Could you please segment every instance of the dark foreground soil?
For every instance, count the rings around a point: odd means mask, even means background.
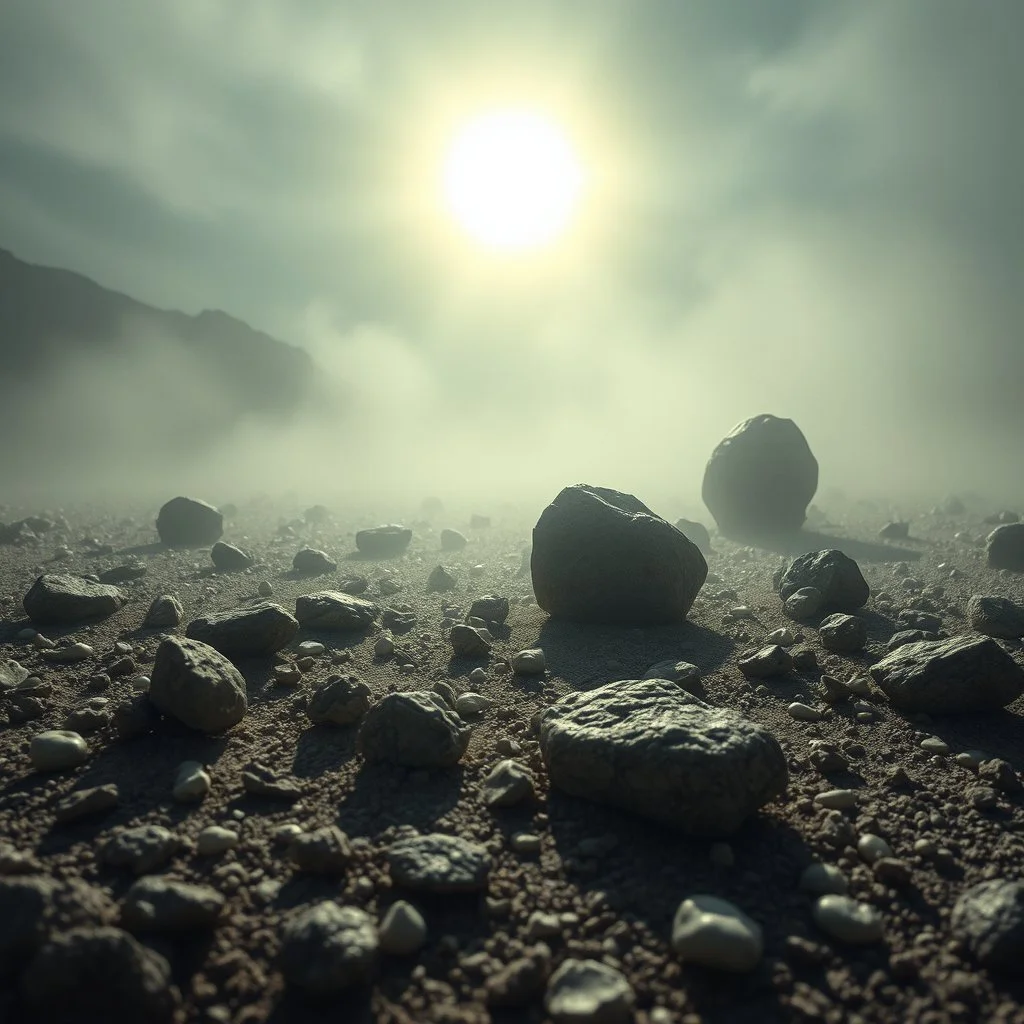
[[[239,847],[219,857],[199,857],[189,845],[163,870],[169,877],[212,885],[229,898],[218,928],[198,938],[144,940],[170,960],[188,1022],[545,1022],[543,988],[516,1010],[488,1007],[485,979],[543,941],[552,968],[568,956],[600,959],[622,971],[634,987],[639,1024],[776,1021],[1023,1021],[1024,982],[982,971],[949,931],[949,911],[963,888],[983,879],[1024,875],[1024,801],[1002,792],[995,806],[977,810],[967,794],[978,778],[954,756],[973,749],[1024,767],[1023,703],[989,715],[910,719],[877,699],[872,722],[858,721],[852,704],[837,705],[818,724],[793,721],[786,706],[798,698],[821,707],[818,679],[823,671],[847,680],[881,657],[902,608],[932,608],[949,634],[971,631],[963,610],[974,592],[1024,597],[1024,581],[984,566],[982,510],[954,518],[927,511],[913,519],[907,541],[876,541],[886,510],[857,505],[829,510],[834,523],[817,522],[784,550],[744,547],[716,537],[707,582],[686,623],[673,628],[619,629],[553,623],[533,602],[529,571],[521,571],[533,518],[495,515],[493,525],[470,530],[466,520],[418,522],[407,554],[385,561],[348,560],[357,528],[375,524],[355,515],[320,526],[304,525],[301,506],[244,506],[227,522],[224,539],[254,551],[260,564],[241,574],[214,574],[206,550],[171,551],[157,545],[150,509],[130,517],[64,509],[65,522],[36,545],[0,547],[0,652],[54,685],[39,719],[0,726],[0,842],[32,856],[43,873],[59,879],[80,878],[119,899],[134,879],[129,872],[100,864],[97,852],[106,835],[129,824],[160,823],[190,842],[209,824],[240,830]],[[564,693],[643,675],[650,665],[668,658],[689,660],[701,668],[708,702],[737,709],[777,733],[789,756],[790,789],[731,837],[732,865],[710,843],[686,839],[639,819],[549,791],[536,737],[535,714]],[[259,582],[270,581],[276,601],[293,611],[296,596],[331,587],[331,577],[295,579],[291,557],[307,543],[339,558],[339,572],[368,576],[368,598],[413,606],[419,624],[399,638],[402,657],[375,658],[376,629],[359,635],[298,635],[327,644],[296,688],[273,684],[274,665],[295,659],[294,645],[274,658],[241,663],[251,702],[245,721],[221,738],[209,738],[167,725],[141,738],[120,741],[109,727],[88,735],[91,758],[76,770],[40,775],[28,763],[29,740],[42,729],[63,728],[68,713],[91,697],[88,679],[118,657],[114,643],[129,643],[140,674],[149,670],[161,634],[140,628],[150,601],[160,593],[176,594],[190,618],[255,599]],[[430,687],[440,681],[493,698],[458,768],[427,771],[365,765],[355,750],[355,729],[313,726],[303,709],[311,686],[340,670],[357,672],[375,692]],[[362,907],[378,918],[403,895],[419,906],[430,930],[425,947],[412,957],[383,957],[373,989],[314,1005],[289,990],[275,965],[281,920],[290,909],[325,897]],[[860,656],[831,655],[819,644],[814,624],[787,621],[770,581],[786,555],[838,546],[857,559],[871,587],[868,649]],[[96,653],[82,665],[51,666],[28,638],[21,598],[41,571],[97,572],[139,558],[147,575],[122,586],[132,600],[110,619],[71,630],[42,630],[51,640],[84,640]],[[470,837],[490,847],[495,863],[485,895],[424,898],[401,893],[391,885],[384,851],[403,826]],[[729,976],[679,962],[670,945],[671,920],[680,901],[695,893],[712,893],[736,903],[765,928],[764,962],[749,975]],[[850,881],[850,893],[884,913],[884,941],[865,947],[843,946],[815,928],[811,896],[797,888],[800,872],[814,859],[838,865]],[[337,823],[356,843],[355,862],[340,880],[298,875],[273,836],[286,821],[308,828]],[[514,608],[489,660],[452,660],[442,609],[489,593],[507,596]],[[800,634],[820,666],[752,687],[736,668],[739,654],[782,625]],[[539,798],[530,806],[490,811],[479,796],[479,782],[512,742],[536,774]],[[121,802],[108,814],[67,824],[54,822],[54,805],[73,790],[117,782]],[[246,795],[241,770],[255,758],[298,780],[302,801],[290,806]],[[883,836],[910,871],[900,884],[879,881],[851,844],[867,832]],[[206,763],[214,786],[198,806],[171,799],[175,767],[188,758]],[[518,650],[543,647],[550,668],[544,679],[517,677],[496,667]],[[835,787],[858,791],[846,831],[812,797]],[[815,739],[831,741],[847,756],[849,770],[824,775],[808,759]],[[29,1021],[16,976],[0,980],[0,1021]],[[458,587],[445,594],[426,593],[427,574],[440,563],[454,571]],[[463,552],[440,553],[441,526],[460,528],[470,539]],[[540,836],[540,853],[518,853],[511,838],[522,831]],[[132,693],[131,674],[100,693],[114,704]],[[919,745],[933,735],[948,743],[949,755],[934,755]],[[557,928],[537,933],[536,912],[559,915]],[[729,616],[737,604],[751,608],[752,620]],[[470,685],[469,672],[484,667],[487,682]],[[382,598],[382,578],[401,588]],[[932,840],[932,852],[914,852],[920,839]],[[98,555],[85,537],[112,549]]]

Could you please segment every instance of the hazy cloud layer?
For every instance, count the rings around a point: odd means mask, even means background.
[[[822,463],[822,483],[860,493],[939,496],[957,488],[983,488],[1008,499],[1024,494],[1014,453],[1021,434],[1024,136],[1018,115],[1024,10],[1015,0],[863,0],[859,2],[527,3],[512,5],[190,0],[152,6],[95,0],[73,16],[61,0],[7,0],[0,22],[0,245],[35,261],[71,267],[159,306],[224,309],[308,348],[322,365],[325,391],[345,379],[361,391],[338,414],[251,442],[229,461],[247,482],[273,464],[277,481],[309,483],[318,472],[341,472],[354,487],[388,483],[422,493],[473,485],[546,495],[580,478],[629,489],[680,508],[697,501],[703,461],[734,422],[765,410],[797,419]],[[593,159],[601,203],[585,245],[534,266],[492,266],[452,249],[422,217],[432,150],[445,116],[477,98],[509,98],[519,89],[565,116]]]

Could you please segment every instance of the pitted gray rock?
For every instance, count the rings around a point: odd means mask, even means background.
[[[212,613],[195,619],[187,626],[186,637],[207,644],[229,658],[257,657],[269,655],[285,647],[298,634],[299,621],[278,604],[261,602],[220,613]]]
[[[957,636],[947,639],[901,645],[870,669],[870,676],[888,698],[892,705],[905,711],[941,714],[995,710],[1005,707],[1024,693],[1024,671],[991,637]]]
[[[330,900],[302,908],[292,913],[283,926],[279,963],[282,973],[288,981],[314,996],[325,996],[371,980],[376,965],[379,943],[377,928],[372,918],[362,909],[351,906],[341,906]]]
[[[967,611],[972,628],[977,632],[988,636],[1007,639],[1016,639],[1024,636],[1024,608],[1003,597],[987,595],[973,595],[968,602]]]
[[[710,707],[671,682],[657,679],[612,682],[590,692],[569,694],[550,706],[541,716],[539,744],[553,784],[566,793],[615,806],[667,824],[693,836],[726,836],[736,831],[747,817],[785,791],[788,779],[787,760],[775,735],[732,711]]]
[[[1007,973],[1019,973],[1024,954],[1024,882],[1001,879],[993,879],[976,884],[963,892],[954,906],[951,918],[952,933],[967,945],[983,967]]]
[[[455,836],[435,833],[399,840],[390,846],[387,853],[391,877],[395,883],[408,888],[440,893],[469,892],[484,889],[492,864],[491,856],[483,845]]]
[[[468,747],[471,731],[440,695],[431,691],[406,691],[387,694],[365,714],[358,736],[358,748],[368,762],[384,762],[411,767],[439,767],[455,765]]]

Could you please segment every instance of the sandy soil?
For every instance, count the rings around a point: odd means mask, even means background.
[[[530,575],[520,570],[533,519],[495,514],[491,528],[469,530],[465,518],[417,523],[408,553],[390,561],[344,561],[363,516],[307,528],[299,506],[244,505],[226,525],[224,538],[256,553],[259,565],[241,574],[214,574],[206,551],[167,551],[155,544],[154,509],[116,514],[64,509],[68,527],[48,534],[39,546],[0,548],[0,658],[14,658],[54,686],[40,719],[0,726],[0,839],[34,856],[46,875],[81,878],[119,899],[134,879],[129,872],[102,865],[96,853],[104,837],[128,824],[162,823],[190,842],[208,824],[239,828],[241,845],[221,857],[200,858],[188,847],[164,869],[170,877],[212,885],[228,896],[228,912],[212,934],[182,940],[144,939],[170,959],[189,1022],[296,1021],[544,1021],[543,990],[514,1010],[487,1007],[485,978],[541,941],[528,926],[533,912],[564,914],[557,935],[544,935],[552,967],[568,956],[594,957],[619,968],[633,985],[640,1024],[787,1021],[1024,1021],[1024,984],[981,971],[948,931],[949,910],[965,886],[989,877],[1021,877],[1024,807],[1020,796],[1002,794],[996,807],[977,811],[965,794],[977,776],[953,757],[973,748],[1024,766],[1023,701],[998,714],[909,719],[879,700],[873,723],[859,723],[850,704],[830,709],[821,723],[794,722],[785,709],[794,698],[816,704],[820,671],[848,680],[881,656],[901,608],[922,606],[902,572],[919,581],[950,634],[970,631],[963,610],[973,592],[1024,599],[1024,579],[987,569],[976,539],[989,532],[979,510],[956,518],[926,511],[912,519],[909,541],[876,541],[888,511],[865,505],[835,506],[786,552],[747,548],[716,537],[711,574],[685,625],[652,629],[615,629],[552,623],[532,601]],[[185,619],[252,600],[264,579],[289,611],[298,595],[329,587],[331,577],[300,581],[290,571],[293,554],[308,543],[339,558],[339,571],[366,574],[374,600],[413,605],[419,624],[398,641],[416,667],[403,673],[398,660],[374,658],[376,634],[315,636],[329,646],[295,688],[272,684],[273,666],[296,655],[241,663],[251,703],[245,720],[222,738],[203,737],[166,724],[153,734],[124,742],[108,727],[88,736],[91,758],[76,770],[42,775],[30,770],[28,740],[44,728],[62,728],[67,714],[91,697],[87,679],[117,657],[115,642],[128,642],[141,673],[150,665],[161,634],[139,628],[152,597],[171,592],[185,605]],[[709,702],[741,711],[776,732],[788,754],[791,776],[788,794],[753,818],[731,842],[734,865],[716,865],[709,842],[688,840],[628,815],[549,792],[536,738],[535,714],[563,693],[641,674],[666,657],[698,664]],[[275,965],[282,914],[324,896],[362,907],[379,918],[399,895],[390,883],[384,851],[402,826],[456,833],[484,842],[496,855],[486,896],[411,897],[427,919],[429,940],[413,957],[383,957],[373,989],[317,1006],[289,991]],[[303,709],[310,687],[333,673],[339,650],[378,697],[391,690],[429,687],[440,680],[493,697],[458,768],[426,772],[364,764],[355,751],[355,729],[312,726]],[[813,627],[787,621],[770,580],[787,553],[838,545],[858,560],[871,587],[865,655],[839,656],[823,650]],[[53,640],[83,640],[96,649],[90,662],[52,666],[18,633],[28,625],[20,600],[40,571],[98,572],[138,557],[149,570],[139,581],[122,584],[130,603],[108,620],[71,630],[43,630]],[[680,963],[669,947],[671,919],[681,900],[694,893],[713,893],[736,903],[765,927],[765,957],[753,974],[735,977]],[[841,945],[815,928],[811,896],[797,889],[800,871],[815,858],[840,866],[854,895],[883,911],[884,942],[861,948]],[[298,875],[272,837],[285,821],[311,828],[336,823],[357,841],[355,863],[340,880]],[[452,660],[441,608],[451,602],[463,610],[486,592],[510,597],[513,613],[489,660]],[[857,790],[857,807],[844,813],[854,834],[879,833],[910,868],[909,882],[881,883],[848,843],[838,840],[814,794],[839,786]],[[819,668],[751,687],[737,670],[737,657],[775,628],[789,625],[816,654]],[[493,812],[479,799],[479,783],[511,739],[538,777],[537,803]],[[296,778],[302,801],[290,807],[244,794],[241,769],[254,758]],[[116,781],[121,803],[105,816],[56,824],[54,805],[71,791]],[[198,806],[171,800],[175,767],[188,758],[208,764],[213,790]],[[543,646],[550,670],[543,680],[514,677],[493,667],[517,650]],[[850,771],[823,775],[807,759],[814,739],[830,740],[848,755]],[[0,1020],[28,1020],[14,978],[0,982]],[[447,594],[425,593],[426,575],[439,563],[453,569],[459,586]],[[471,538],[463,552],[441,555],[437,533],[442,526],[458,528]],[[521,830],[541,836],[540,855],[515,853],[510,838]],[[115,703],[133,691],[129,674],[101,694]],[[945,739],[950,755],[932,755],[918,745],[926,735]],[[582,839],[613,837],[599,857],[580,852]],[[922,837],[943,851],[937,858],[913,852]],[[755,618],[735,620],[727,612],[736,604],[750,607]],[[378,581],[385,576],[402,589],[381,599]],[[80,542],[90,537],[113,550],[98,556]],[[485,666],[487,683],[469,686],[468,673]],[[912,781],[908,787],[889,784],[897,767]]]

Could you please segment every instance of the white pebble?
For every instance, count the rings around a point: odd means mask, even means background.
[[[760,961],[763,953],[763,935],[761,927],[734,904],[711,895],[695,895],[683,901],[677,910],[672,927],[672,947],[685,960],[705,966],[737,973],[752,971]]]
[[[32,765],[37,771],[50,771],[61,770],[78,766],[87,760],[89,752],[88,744],[79,733],[67,730],[48,730],[36,735],[31,740],[29,754]]]
[[[297,649],[300,654],[305,655],[314,656],[322,654],[326,649],[323,643],[316,641],[307,640],[299,643]]]
[[[381,951],[387,954],[403,956],[416,952],[423,946],[427,937],[427,927],[422,914],[411,904],[403,900],[398,900],[387,909],[379,928],[379,941]]]
[[[798,721],[811,722],[817,722],[821,720],[822,716],[821,712],[801,702],[793,702],[788,706],[787,710],[790,716]]]
[[[234,848],[239,843],[239,834],[222,826],[213,825],[205,828],[198,834],[196,850],[200,856],[212,856],[220,854]]]
[[[884,857],[893,857],[894,853],[891,847],[882,837],[868,833],[861,836],[857,843],[857,850],[862,859],[871,864]]]
[[[814,802],[825,808],[843,810],[855,807],[857,800],[857,795],[855,791],[847,789],[836,789],[815,794]]]
[[[813,917],[816,924],[831,937],[850,944],[870,944],[880,941],[883,936],[883,921],[880,912],[870,904],[862,903],[844,895],[830,894],[821,896],[816,903],[813,910]]]
[[[947,743],[939,737],[933,736],[928,736],[919,743],[921,749],[933,754],[940,755],[944,755],[949,753],[950,749]]]
[[[201,763],[194,761],[185,761],[178,766],[172,793],[173,798],[177,801],[184,803],[201,801],[211,790],[211,779]]]

